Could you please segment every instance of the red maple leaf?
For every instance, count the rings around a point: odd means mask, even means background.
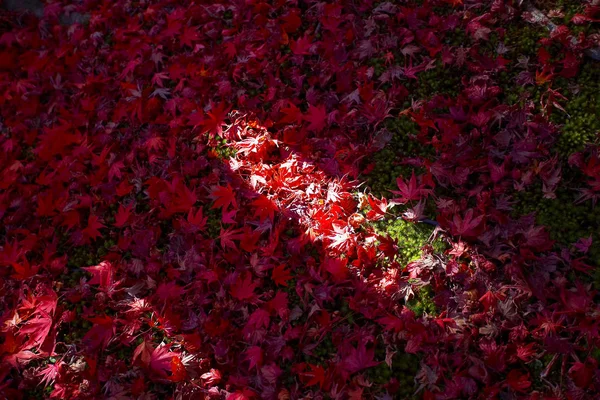
[[[175,353],[170,351],[168,345],[158,345],[152,352],[150,356],[149,364],[150,370],[156,374],[161,377],[167,377],[172,371],[172,360],[178,355]]]
[[[342,368],[350,374],[353,374],[364,369],[380,364],[378,363],[380,362],[374,361],[374,355],[375,351],[373,348],[367,349],[365,343],[361,342],[357,348],[352,347],[347,355],[342,362]]]
[[[101,316],[93,317],[88,319],[93,325],[91,329],[87,332],[82,341],[87,348],[91,351],[95,351],[100,349],[104,350],[115,334],[116,332],[115,320],[111,317],[107,315],[103,315]]]
[[[27,334],[28,338],[23,347],[25,348],[38,347],[45,341],[52,327],[52,317],[48,314],[42,311],[37,313],[36,317],[30,320],[19,329],[19,336],[23,337]]]
[[[229,112],[230,108],[226,106],[226,102],[221,102],[216,105],[211,102],[211,110],[207,112],[208,119],[204,120],[203,125],[204,129],[211,133],[215,133],[220,136],[222,136],[222,126]]]
[[[258,366],[262,365],[263,356],[263,352],[261,348],[258,346],[252,346],[246,350],[246,358],[249,362],[249,369],[255,368]]]
[[[308,112],[306,116],[305,115],[305,120],[309,122],[308,129],[310,131],[317,132],[322,131],[325,127],[327,123],[327,112],[324,106],[320,106],[316,107],[309,105]]]
[[[83,231],[84,237],[89,243],[89,239],[94,240],[101,236],[99,229],[105,228],[98,217],[94,215],[89,215],[87,227]]]
[[[468,209],[463,218],[458,214],[455,214],[450,224],[451,231],[453,235],[462,236],[476,236],[480,226],[482,224],[484,216],[483,214],[473,218],[473,209]]]
[[[128,206],[123,206],[123,204],[120,204],[117,212],[115,215],[115,221],[114,226],[115,226],[120,228],[125,226],[128,222],[128,221],[131,216],[133,207],[133,203]]]
[[[399,191],[391,191],[394,195],[399,195],[402,197],[392,199],[392,201],[404,204],[409,201],[418,201],[424,196],[428,195],[432,190],[427,189],[425,185],[418,185],[416,177],[414,171],[413,171],[410,179],[408,183],[405,183],[405,180],[400,177],[396,180]]]
[[[39,270],[39,265],[31,265],[28,260],[25,259],[23,263],[13,263],[11,264],[15,271],[16,272],[10,276],[13,278],[19,280],[25,280],[30,278],[36,275]]]
[[[211,208],[215,209],[220,207],[223,209],[227,209],[231,205],[237,208],[237,204],[235,198],[235,193],[232,188],[229,184],[225,187],[221,186],[217,186],[213,187],[209,198],[213,199],[214,203]]]
[[[289,270],[285,269],[285,264],[282,264],[275,267],[272,272],[272,278],[274,282],[278,285],[284,286],[286,287],[288,286],[287,281],[288,281],[293,278],[291,274],[290,274]]]
[[[261,222],[268,218],[272,221],[274,217],[275,211],[278,211],[278,208],[275,203],[264,195],[258,195],[260,196],[249,204],[256,208],[254,215],[258,216]]]
[[[241,300],[247,300],[255,297],[254,290],[259,286],[259,282],[253,282],[251,274],[246,273],[244,278],[240,279],[239,276],[236,281],[230,288],[230,292],[232,296],[236,299]]]
[[[279,119],[279,123],[286,124],[290,124],[299,123],[302,119],[302,114],[299,108],[293,104],[289,102],[289,106],[281,109],[280,111],[285,115],[284,117]]]
[[[326,371],[321,365],[316,365],[308,364],[310,371],[302,373],[301,377],[303,378],[304,383],[308,386],[319,385],[320,389],[324,388],[326,381]]]

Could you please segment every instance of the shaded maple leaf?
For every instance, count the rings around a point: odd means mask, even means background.
[[[114,226],[118,227],[120,228],[125,226],[128,222],[128,221],[132,214],[133,204],[128,205],[130,206],[125,206],[121,203],[117,212],[115,215],[115,221]]]
[[[88,319],[93,325],[91,329],[87,332],[82,341],[87,348],[91,351],[95,351],[100,349],[104,350],[112,339],[116,332],[115,320],[111,317],[107,315],[103,315],[101,316],[93,317]]]
[[[374,361],[374,357],[375,349],[367,349],[365,343],[361,342],[356,348],[352,347],[351,348],[346,356],[342,361],[341,365],[349,374],[353,374],[357,372],[370,367],[375,366],[380,362]]]
[[[263,358],[263,353],[262,349],[258,346],[252,346],[246,350],[246,359],[249,361],[250,365],[249,364],[249,369],[256,368],[262,364]]]
[[[320,389],[324,388],[326,381],[326,371],[321,365],[316,365],[308,364],[310,371],[302,373],[302,377],[305,385],[309,386],[318,385]]]
[[[239,300],[245,300],[253,298],[255,296],[254,291],[258,286],[260,284],[257,282],[253,282],[251,274],[246,273],[244,278],[240,279],[239,276],[236,281],[230,288],[230,292],[233,297]]]
[[[307,115],[303,118],[310,123],[309,124],[307,129],[310,131],[318,132],[323,130],[327,123],[327,112],[324,106],[320,106],[316,107],[309,104]]]
[[[217,186],[213,187],[211,193],[208,197],[214,200],[214,202],[211,208],[220,208],[227,209],[231,204],[234,207],[238,207],[235,198],[235,193],[232,188],[229,184],[225,187],[221,186]]]
[[[286,269],[284,264],[283,264],[276,266],[272,271],[272,278],[274,282],[278,285],[286,287],[288,286],[287,281],[288,281],[293,278],[290,272],[290,271]]]
[[[106,228],[105,225],[103,225],[98,217],[94,215],[89,215],[88,220],[87,227],[83,231],[84,237],[88,240],[90,239],[94,240],[101,236],[99,229]]]

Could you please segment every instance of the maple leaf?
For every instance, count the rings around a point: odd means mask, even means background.
[[[310,372],[305,372],[301,374],[304,379],[304,383],[308,386],[319,385],[320,389],[324,388],[326,381],[326,372],[324,368],[320,365],[316,365],[308,364],[309,368],[310,368]]]
[[[13,263],[11,264],[15,271],[16,272],[10,276],[13,278],[19,280],[25,280],[30,278],[36,275],[39,270],[40,265],[31,265],[28,260],[23,261],[25,262],[19,263]]]
[[[286,287],[288,286],[287,281],[288,281],[293,278],[292,277],[291,273],[287,269],[286,271],[285,266],[286,265],[282,264],[277,266],[272,270],[272,278],[274,282],[278,285],[280,285]]]
[[[290,44],[290,48],[295,55],[310,55],[311,41],[311,40],[310,36],[302,36],[304,37],[297,39],[299,40],[293,40]]]
[[[186,45],[191,48],[194,48],[194,41],[196,41],[200,39],[200,37],[197,31],[194,27],[185,26],[183,29],[183,33],[180,37],[180,42],[185,45]]]
[[[139,359],[144,366],[149,366],[152,358],[152,354],[154,349],[152,346],[151,342],[144,339],[136,348],[133,353],[133,357],[132,359],[134,363]]]
[[[207,112],[208,119],[203,121],[203,125],[204,129],[211,133],[215,133],[222,137],[222,126],[229,112],[230,108],[226,106],[225,102],[221,102],[217,105],[214,105],[211,101],[211,110]]]
[[[279,119],[279,123],[286,124],[291,124],[300,123],[302,119],[302,113],[299,108],[294,105],[293,103],[289,103],[289,106],[281,109],[280,111],[285,115],[284,117]]]
[[[104,315],[100,316],[94,317],[88,319],[93,325],[91,329],[87,332],[82,341],[87,348],[91,351],[95,351],[100,349],[104,350],[112,339],[116,332],[115,320],[108,315]]]
[[[176,353],[170,351],[168,345],[161,344],[154,349],[151,354],[149,364],[150,370],[159,376],[163,377],[167,377],[168,373],[172,373],[172,362],[173,358],[178,357]]]
[[[92,278],[89,282],[90,285],[98,285],[105,290],[112,291],[117,283],[114,282],[114,267],[112,263],[108,261],[104,261],[99,264],[94,266],[86,267],[82,267],[82,269],[92,274]]]
[[[238,300],[245,300],[253,298],[255,296],[254,291],[258,286],[260,284],[257,282],[253,282],[251,274],[246,273],[244,278],[240,279],[238,278],[234,284],[230,288],[230,292],[233,297]]]
[[[391,200],[400,204],[404,204],[410,201],[416,201],[421,200],[421,198],[428,195],[431,191],[430,189],[426,189],[425,185],[418,185],[416,177],[413,170],[410,180],[407,184],[401,177],[397,178],[396,182],[399,189],[398,191],[390,191],[396,195],[400,195],[401,197]]]
[[[41,311],[37,313],[37,317],[30,320],[19,329],[19,336],[23,336],[28,335],[28,339],[23,346],[25,348],[38,347],[45,341],[51,329],[53,321],[51,316],[44,312]]]
[[[170,381],[175,382],[179,382],[183,381],[188,377],[187,372],[183,363],[179,356],[176,355],[172,357],[171,362],[170,368],[171,372],[171,376],[169,378]]]
[[[235,193],[232,188],[229,184],[225,187],[221,186],[217,186],[213,187],[209,198],[213,199],[214,203],[211,208],[213,209],[221,207],[223,209],[227,209],[231,205],[237,208],[237,204],[235,198]]]
[[[128,221],[131,216],[133,207],[133,203],[128,206],[123,206],[123,204],[120,204],[117,212],[115,215],[115,221],[114,226],[121,228],[125,226],[128,222]]]
[[[229,249],[237,250],[237,246],[234,244],[233,240],[240,240],[243,236],[243,228],[236,229],[232,228],[229,228],[225,230],[221,229],[219,237],[221,243],[221,247],[224,249],[231,248]]]
[[[83,231],[84,236],[88,242],[90,239],[94,240],[101,236],[99,229],[106,228],[100,221],[99,217],[90,214],[88,218],[88,222],[87,226]]]
[[[279,210],[275,203],[264,195],[258,195],[260,196],[249,204],[256,208],[255,215],[258,216],[261,222],[268,218],[268,219],[273,220],[275,212]]]
[[[309,122],[308,130],[310,131],[317,132],[322,131],[325,127],[327,123],[327,112],[324,106],[320,106],[316,107],[309,105],[307,114],[304,119]]]
[[[323,263],[323,268],[328,272],[338,281],[342,281],[346,279],[348,275],[348,270],[347,265],[348,259],[346,258],[340,259],[342,258],[336,258],[326,257]]]
[[[388,213],[387,209],[388,210],[396,204],[394,202],[388,203],[387,199],[383,197],[380,201],[372,196],[368,196],[367,200],[372,209],[367,212],[367,218],[371,221],[376,221],[384,219]]]
[[[473,217],[473,209],[468,209],[463,218],[461,218],[459,214],[455,214],[451,223],[450,222],[450,227],[453,235],[462,236],[476,236],[477,232],[476,228],[480,226],[483,220],[484,215],[480,215],[476,217]]]
[[[246,359],[250,361],[250,364],[249,369],[256,368],[262,364],[263,358],[263,353],[262,349],[258,346],[252,346],[246,350]]]
[[[346,357],[342,361],[341,365],[349,374],[353,374],[357,372],[370,367],[375,366],[380,363],[374,360],[374,356],[375,350],[371,348],[368,351],[364,342],[359,343],[357,348],[352,347]]]
[[[208,220],[208,217],[204,217],[203,214],[203,210],[200,206],[194,215],[193,208],[190,208],[190,209],[187,216],[187,222],[191,225],[198,230],[202,230],[205,226]]]
[[[41,377],[40,384],[42,384],[46,387],[52,384],[56,378],[60,370],[61,362],[57,362],[53,364],[48,364],[45,368],[39,371],[36,375],[39,377]]]
[[[327,237],[331,242],[328,247],[334,250],[342,252],[349,252],[355,248],[357,239],[356,234],[354,233],[349,225],[342,223],[336,222],[332,224],[333,231],[333,235],[327,236]]]

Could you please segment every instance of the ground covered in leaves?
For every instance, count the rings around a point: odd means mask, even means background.
[[[557,28],[550,30],[535,18],[528,2],[506,0],[336,1],[111,1],[47,2],[42,13],[2,12],[0,21],[0,395],[8,399],[484,399],[597,399],[600,392],[600,245],[600,151],[600,63],[585,55],[600,45],[600,7],[595,0],[533,2]]]

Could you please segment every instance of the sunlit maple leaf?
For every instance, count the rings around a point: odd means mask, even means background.
[[[150,358],[149,366],[152,371],[161,377],[165,377],[172,372],[172,361],[174,357],[178,357],[176,353],[170,351],[167,345],[162,344],[156,347],[151,353]]]
[[[46,339],[52,326],[53,321],[51,316],[45,312],[41,312],[34,318],[30,320],[19,329],[19,336],[23,337],[27,334],[28,338],[24,346],[24,347],[28,348],[40,346]]]
[[[40,370],[37,374],[38,377],[42,378],[40,382],[45,387],[52,384],[55,380],[59,372],[60,368],[60,362],[52,364],[48,364],[44,369]]]

